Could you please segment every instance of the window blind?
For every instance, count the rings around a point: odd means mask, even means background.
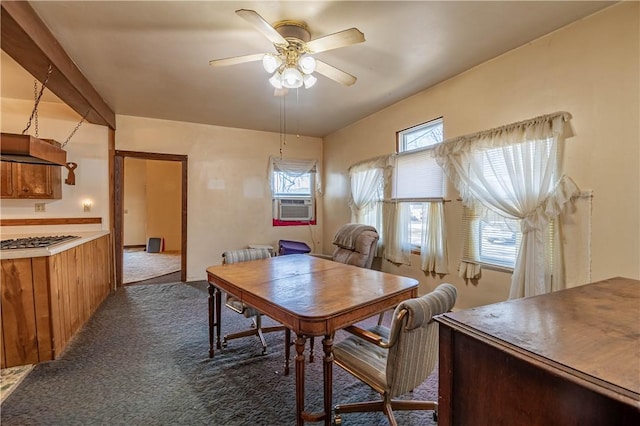
[[[442,198],[444,191],[444,182],[443,171],[437,163],[433,154],[434,149],[430,148],[397,155],[395,160],[395,166],[393,175],[392,198],[397,199]]]

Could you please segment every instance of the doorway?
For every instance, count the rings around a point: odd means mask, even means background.
[[[114,162],[114,198],[115,202],[114,231],[116,282],[117,287],[145,278],[144,273],[136,268],[126,270],[137,272],[135,277],[125,275],[125,248],[127,249],[126,257],[127,261],[138,261],[145,265],[144,255],[151,260],[145,264],[158,264],[157,268],[175,268],[179,266],[179,281],[186,282],[187,236],[187,156],[128,151],[115,151]],[[168,208],[163,203],[163,197],[174,198],[177,204],[174,209]],[[161,275],[164,271],[159,269],[156,275]],[[146,269],[153,271],[153,267]]]

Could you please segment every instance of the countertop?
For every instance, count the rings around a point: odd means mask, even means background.
[[[60,233],[38,233],[37,236],[66,235],[72,235],[80,237],[72,240],[66,241],[43,248],[16,249],[0,250],[0,260],[27,258],[50,256],[70,249],[109,234],[110,231],[102,230],[100,231],[85,231],[81,232],[67,231]],[[2,240],[28,237],[35,236],[32,234],[8,234],[2,233]]]

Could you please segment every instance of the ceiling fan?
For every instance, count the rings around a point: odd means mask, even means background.
[[[285,95],[289,89],[302,87],[309,88],[313,86],[317,80],[313,73],[315,72],[344,85],[349,86],[356,82],[356,77],[322,61],[316,59],[311,55],[318,53],[347,46],[365,41],[364,34],[355,27],[312,40],[307,26],[304,22],[287,20],[277,22],[272,26],[254,10],[240,9],[235,13],[251,24],[274,44],[276,53],[262,53],[212,60],[208,63],[213,67],[234,65],[254,61],[262,61],[266,71],[272,75],[268,80],[275,88],[275,95]]]

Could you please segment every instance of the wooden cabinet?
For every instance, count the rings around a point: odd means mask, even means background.
[[[640,365],[638,360],[640,312],[640,281],[623,278],[614,278],[603,281],[538,296],[524,298],[441,315],[435,318],[439,325],[439,401],[438,422],[439,426],[460,425],[619,425],[640,425]]]
[[[51,256],[43,257],[1,260],[2,285],[1,296],[1,331],[0,362],[2,368],[35,363],[55,359],[61,354],[72,337],[83,325],[106,297],[112,288],[112,283],[110,275],[109,236],[107,235]]]
[[[1,169],[0,198],[27,199],[60,199],[62,195],[61,174],[61,166],[56,166],[10,162],[2,161],[0,164]]]

